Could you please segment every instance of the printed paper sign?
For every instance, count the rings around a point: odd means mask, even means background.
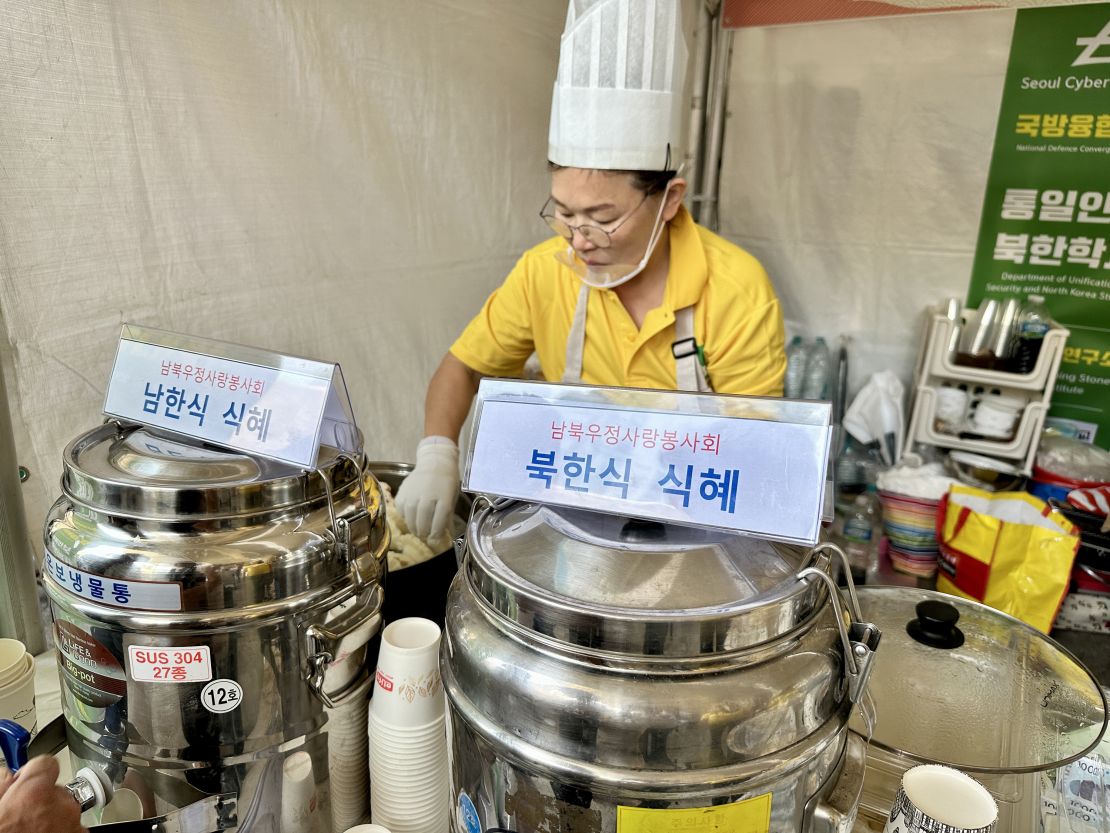
[[[339,365],[290,357],[252,348],[124,324],[104,406],[105,414],[306,468],[314,468],[321,443],[347,451],[357,451],[361,443]]]
[[[710,833],[769,833],[772,795],[768,793],[753,798],[728,804],[697,808],[662,809],[622,806],[617,807],[617,833],[674,833],[678,831],[693,831]]]
[[[816,544],[823,507],[829,438],[827,419],[828,403],[804,403],[818,408],[801,421],[774,421],[796,403],[782,402],[782,413],[773,400],[747,400],[763,418],[729,416],[711,407],[713,396],[667,392],[636,392],[646,405],[654,401],[660,410],[641,410],[628,406],[628,393],[615,395],[613,403],[573,401],[573,392],[591,389],[521,382],[491,382],[483,380],[465,483],[468,491],[636,517],[742,531],[753,535],[809,544]]]
[[[967,303],[977,307],[984,298],[1024,298],[1029,294],[1042,295],[1053,318],[1071,331],[1059,368],[1050,413],[1072,435],[1110,448],[1110,105],[1110,3],[1097,3],[1017,11]]]
[[[131,645],[128,648],[128,672],[131,679],[139,682],[174,683],[207,682],[212,679],[210,648],[204,645],[175,647]]]
[[[48,552],[43,557],[43,572],[69,592],[91,601],[121,608],[155,611],[178,611],[182,609],[180,584],[171,582],[138,581],[117,579],[93,574],[68,566]]]

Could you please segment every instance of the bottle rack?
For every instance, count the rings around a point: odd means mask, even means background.
[[[941,379],[1038,392],[1051,391],[1070,331],[1056,325],[1045,334],[1035,366],[1031,372],[1023,374],[956,364],[956,344],[960,331],[955,322],[941,314],[933,314],[929,324],[923,360],[919,362],[919,383],[923,381],[920,377],[922,373]],[[960,325],[964,327],[975,310],[964,309],[962,313]]]
[[[1050,404],[1053,389],[1069,331],[1062,327],[1054,327],[1046,333],[1034,369],[1025,374],[956,364],[956,344],[961,328],[944,314],[934,313],[929,320],[925,339],[917,363],[914,394],[906,446],[918,443],[951,449],[965,450],[1018,462],[1026,475],[1031,473],[1038,442]],[[1013,436],[1005,440],[961,437],[938,430],[936,426],[937,389],[944,386],[964,388],[971,399],[984,394],[997,394],[1022,401],[1023,405]],[[964,309],[959,324],[965,326],[974,311]]]

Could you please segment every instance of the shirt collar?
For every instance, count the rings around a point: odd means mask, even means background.
[[[696,224],[683,204],[668,225],[670,249],[666,299],[672,310],[678,310],[695,304],[702,295],[708,276],[707,262]]]

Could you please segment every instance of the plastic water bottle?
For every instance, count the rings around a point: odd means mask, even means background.
[[[799,398],[802,394],[807,356],[808,351],[801,336],[794,336],[786,350],[786,368],[784,382],[784,397],[789,398]]]
[[[802,396],[805,399],[820,400],[828,398],[828,385],[831,363],[831,354],[823,337],[817,337],[813,346],[808,352],[805,368]]]
[[[844,520],[841,536],[841,545],[847,555],[853,582],[858,585],[865,584],[867,572],[874,570],[878,562],[878,546],[881,535],[880,520],[881,515],[875,485],[868,484],[867,489],[857,496]]]
[[[1014,364],[1014,373],[1029,373],[1034,370],[1045,335],[1054,323],[1044,304],[1043,295],[1029,295],[1018,320],[1018,338]]]

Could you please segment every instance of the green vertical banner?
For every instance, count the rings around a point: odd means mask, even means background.
[[[1104,447],[1110,445],[1110,3],[1018,10],[967,302],[975,308],[983,299],[1041,294],[1054,319],[1071,330],[1053,397],[1052,417],[1070,420],[1079,435]]]

